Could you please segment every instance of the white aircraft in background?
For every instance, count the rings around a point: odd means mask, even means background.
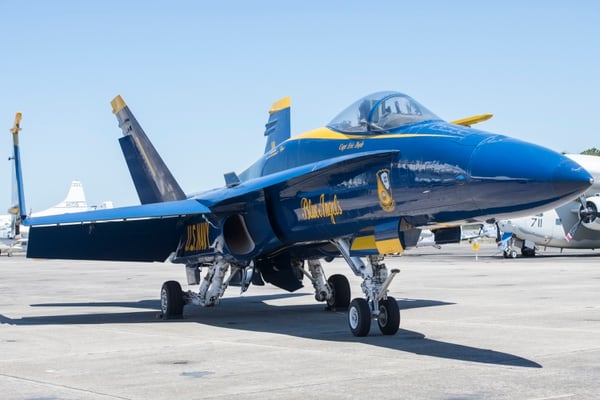
[[[98,206],[91,206],[87,203],[82,183],[77,180],[72,181],[67,195],[64,200],[52,207],[38,212],[31,213],[31,216],[43,216],[63,214],[101,209],[113,208],[113,203],[109,201],[105,201]],[[4,215],[0,215],[0,222],[2,229],[0,236],[0,254],[6,254],[10,256],[14,253],[24,252],[26,250],[29,227],[21,225],[16,226],[16,219],[14,214],[10,213]],[[6,227],[5,221],[9,222]]]
[[[497,238],[497,227],[493,224],[471,224],[473,225],[456,226],[451,232],[447,227],[443,232],[443,236],[439,235],[438,231],[426,229],[420,230],[418,241],[414,247],[424,247],[429,246],[441,249],[442,244],[460,243],[462,241],[472,242],[482,238]]]
[[[600,157],[587,155],[576,154],[567,156],[581,165],[594,177],[595,183],[580,197],[555,209],[527,217],[499,221],[498,226],[505,235],[500,245],[505,258],[516,258],[519,248],[523,257],[533,257],[536,253],[536,246],[578,249],[593,249],[600,248],[600,220],[598,212],[600,208]]]
[[[12,239],[2,238],[0,241],[0,254],[10,256],[14,255],[12,254],[24,253],[26,252],[27,244],[28,239],[24,238],[16,239]]]
[[[88,205],[85,195],[82,183],[77,180],[72,180],[69,190],[65,199],[52,207],[38,212],[32,212],[30,216],[35,217],[53,215],[64,214],[102,209],[113,208],[113,203],[110,201],[106,201],[97,206],[92,206]],[[25,226],[21,226],[20,230],[22,237],[27,237],[29,229]]]
[[[11,233],[12,229],[14,216],[10,214],[6,214],[4,215],[0,215],[0,239],[7,239],[11,237]]]
[[[15,167],[15,161],[18,155],[16,148],[13,157],[9,158],[13,165],[13,206],[8,210],[8,214],[0,215],[0,254],[6,254],[10,256],[14,253],[24,252],[27,247],[27,241],[29,228],[21,224],[17,215],[20,215],[17,198],[18,196],[17,191],[16,178],[17,170]],[[82,184],[79,180],[73,180],[65,199],[54,206],[42,211],[30,213],[30,215],[38,217],[43,216],[63,214],[101,209],[113,208],[113,203],[109,201],[105,201],[98,206],[88,206]],[[13,134],[13,140],[17,140],[14,135],[20,131],[21,112],[16,114],[14,127],[10,130]]]

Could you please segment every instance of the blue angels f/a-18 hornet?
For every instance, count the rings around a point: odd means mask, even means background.
[[[186,304],[215,306],[229,285],[271,284],[292,292],[302,287],[304,276],[314,287],[316,299],[333,309],[348,308],[349,327],[355,336],[367,335],[374,318],[383,334],[396,334],[401,318],[396,300],[388,295],[388,287],[399,270],[388,270],[383,262],[385,255],[398,253],[417,242],[419,228],[450,229],[458,224],[487,221],[549,209],[580,195],[591,185],[592,177],[575,162],[551,150],[505,136],[477,130],[469,126],[487,117],[483,116],[447,123],[410,97],[397,92],[377,92],[356,101],[324,127],[290,137],[290,97],[274,102],[266,128],[267,143],[264,154],[241,174],[226,173],[224,187],[187,197],[178,185],[120,95],[111,102],[124,136],[119,140],[142,205],[56,216],[29,218],[30,233],[27,257],[133,261],[166,261],[185,264],[189,284],[199,284],[199,290],[184,292],[176,281],[165,282],[160,293],[163,318],[180,317]],[[338,274],[327,277],[320,261],[342,256],[354,274],[361,278],[364,297],[351,299],[348,278]]]

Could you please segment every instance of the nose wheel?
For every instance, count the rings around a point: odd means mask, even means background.
[[[359,337],[363,337],[369,334],[372,319],[376,319],[381,333],[385,335],[393,335],[398,332],[400,323],[400,311],[396,300],[391,296],[379,301],[378,311],[373,312],[371,305],[366,299],[360,298],[353,299],[349,306],[348,315],[348,321],[350,329],[353,335]]]
[[[399,330],[400,318],[400,313],[398,305],[395,299],[387,294],[391,282],[400,271],[399,269],[392,269],[389,274],[383,261],[384,257],[379,255],[368,255],[366,264],[357,256],[351,256],[350,249],[350,240],[341,238],[330,241],[337,249],[355,274],[363,279],[361,286],[366,298],[355,298],[350,303],[348,311],[348,324],[353,336],[366,336],[370,332],[371,319],[376,319],[381,332],[385,335],[394,335]],[[331,281],[331,286],[336,286]]]
[[[379,314],[377,320],[380,331],[385,335],[392,335],[396,334],[399,329],[400,321],[400,309],[394,297],[388,296],[385,300],[380,301],[379,308]]]
[[[350,329],[353,335],[361,337],[369,334],[371,322],[371,310],[367,301],[362,298],[356,298],[351,301],[348,312],[348,320]]]

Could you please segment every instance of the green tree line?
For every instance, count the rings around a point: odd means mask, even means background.
[[[600,150],[594,147],[591,148],[583,151],[580,153],[586,155],[600,156]]]

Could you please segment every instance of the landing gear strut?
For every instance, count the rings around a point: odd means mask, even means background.
[[[228,263],[219,257],[215,262],[206,266],[208,270],[201,281],[198,293],[188,291],[184,297],[186,305],[190,303],[206,307],[216,306],[224,294],[230,282],[237,274],[241,272],[241,276],[244,277],[249,267],[242,266]],[[244,292],[247,290],[249,283],[242,279],[241,286],[241,291]]]
[[[191,291],[184,293],[179,283],[175,281],[168,281],[163,284],[161,291],[161,317],[164,319],[170,319],[181,318],[183,313],[183,308],[185,304],[193,304],[208,307],[217,305],[224,294],[232,278],[241,272],[241,292],[246,291],[250,282],[244,278],[247,273],[252,273],[252,267],[236,265],[225,262],[223,259],[219,259],[211,264],[203,265],[202,268],[207,268],[207,271],[200,283],[198,294]]]
[[[392,335],[398,332],[400,322],[400,311],[396,301],[392,296],[387,296],[388,288],[394,278],[400,271],[396,269],[391,270],[389,274],[381,256],[376,255],[368,256],[368,262],[366,266],[359,257],[350,257],[349,242],[343,239],[331,241],[338,249],[355,274],[363,278],[361,286],[366,299],[360,298],[353,299],[349,306],[348,321],[351,332],[356,336],[366,336],[370,332],[371,320],[376,319],[381,332],[385,335]]]
[[[326,301],[328,310],[347,309],[350,303],[350,298],[351,292],[348,279],[343,275],[337,274],[330,276],[326,281],[323,269],[319,260],[308,260],[308,271],[300,269],[311,282],[315,290],[315,299],[321,302]]]
[[[363,279],[361,287],[366,298],[356,298],[350,301],[350,286],[346,277],[338,274],[326,278],[319,260],[308,260],[308,271],[299,266],[301,271],[309,278],[315,290],[315,299],[326,302],[328,309],[348,309],[348,321],[351,332],[356,336],[365,336],[369,334],[372,320],[376,320],[380,330],[385,335],[393,335],[397,333],[400,323],[400,312],[396,299],[387,295],[389,286],[394,278],[400,271],[393,268],[389,274],[381,256],[377,255],[367,256],[367,265],[358,257],[350,257],[350,244],[348,239],[339,239],[331,241],[337,248],[355,274]],[[180,284],[174,281],[165,282],[161,290],[161,310],[163,319],[182,318],[184,304],[192,304],[204,306],[213,306],[218,304],[233,277],[240,273],[243,278],[252,271],[252,267],[227,262],[222,258],[217,258],[214,263],[201,265],[208,270],[201,281],[198,293],[190,291],[183,293]],[[193,281],[197,281],[195,268],[200,266],[189,265]],[[242,292],[249,286],[250,280],[242,279]]]

